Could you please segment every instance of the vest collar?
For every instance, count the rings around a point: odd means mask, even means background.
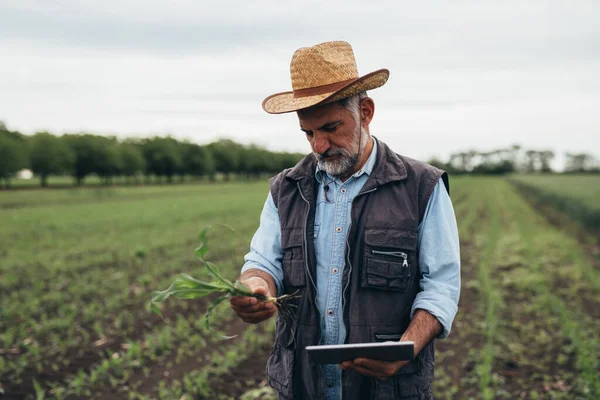
[[[373,139],[377,141],[377,156],[376,161],[370,176],[365,185],[363,190],[370,190],[371,188],[395,181],[399,181],[407,178],[407,171],[404,163],[399,156],[395,153],[383,142],[373,136]],[[288,179],[299,181],[310,179],[315,179],[314,172],[317,166],[317,162],[313,154],[309,154],[293,167],[287,175]]]

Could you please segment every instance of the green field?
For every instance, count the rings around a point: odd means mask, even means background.
[[[509,180],[520,190],[524,196],[557,209],[590,228],[596,230],[600,229],[600,174],[588,174],[586,175],[515,175]]]
[[[16,398],[123,399],[164,399],[273,398],[265,384],[263,370],[272,341],[272,324],[244,325],[224,304],[213,321],[224,333],[241,335],[226,343],[205,331],[202,317],[208,301],[168,301],[163,310],[166,322],[147,310],[150,291],[166,288],[179,271],[201,277],[203,267],[193,254],[200,228],[217,222],[235,227],[235,232],[213,231],[208,258],[218,264],[231,279],[236,277],[257,223],[269,187],[265,181],[257,183],[235,183],[0,192],[0,386],[7,396]],[[452,178],[452,193],[461,235],[462,289],[459,311],[450,338],[437,342],[436,398],[455,398],[600,399],[600,263],[597,239],[579,240],[577,236],[556,227],[522,196],[520,190],[503,178]]]

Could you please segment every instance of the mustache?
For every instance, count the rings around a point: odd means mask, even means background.
[[[328,157],[342,155],[340,156],[345,156],[346,152],[342,149],[338,148],[334,149],[332,148],[327,149],[324,153],[318,154],[317,155],[318,160],[320,161]]]

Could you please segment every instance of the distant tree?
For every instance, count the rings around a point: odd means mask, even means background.
[[[15,139],[8,135],[4,135],[0,134],[0,179],[4,180],[5,187],[10,187],[10,179],[20,170],[28,166],[28,157],[27,150],[22,141]]]
[[[205,146],[201,146],[197,144],[186,142],[182,143],[183,158],[182,167],[183,172],[196,177],[201,177],[205,175],[213,176],[215,168],[214,161],[210,152]]]
[[[493,149],[492,151],[478,153],[478,155],[480,162],[474,165],[472,171],[473,173],[482,174],[496,174],[494,175],[510,173],[515,171],[515,166],[511,158],[511,149]]]
[[[452,173],[457,172],[455,167],[451,164],[449,162],[447,163],[436,157],[432,158],[427,163],[431,165],[441,169],[449,173]]]
[[[40,185],[43,187],[47,186],[47,180],[49,175],[60,174],[71,170],[75,158],[73,152],[65,142],[59,138],[47,132],[39,132],[30,138],[30,153],[29,155],[32,171],[40,177]]]
[[[538,152],[534,150],[529,150],[525,152],[525,170],[528,172],[535,172],[539,170],[538,163],[539,158],[538,157]]]
[[[510,160],[513,165],[513,170],[515,171],[519,169],[519,158],[521,147],[521,146],[517,144],[513,144],[507,151],[508,152],[508,156]]]
[[[140,147],[132,143],[125,142],[118,145],[118,149],[120,160],[120,174],[125,176],[128,182],[132,178],[136,178],[137,182],[137,175],[143,172],[146,164]]]
[[[100,177],[104,184],[108,184],[112,181],[112,177],[120,174],[122,170],[121,162],[122,162],[118,141],[115,137],[93,136],[89,139],[92,140],[94,145],[93,162],[93,172]]]
[[[551,161],[554,159],[555,155],[553,151],[549,150],[543,150],[538,152],[538,157],[540,165],[540,172],[552,172],[552,170],[550,166]]]
[[[262,174],[274,168],[270,165],[275,161],[274,153],[255,145],[251,145],[239,151],[238,173],[241,175],[245,175],[250,178],[259,178]]]
[[[450,163],[456,170],[464,173],[469,172],[473,169],[473,163],[474,159],[478,154],[478,152],[474,150],[464,152],[460,152],[452,154],[450,158]]]
[[[274,163],[274,169],[269,172],[277,173],[285,169],[294,167],[298,162],[306,156],[306,154],[298,153],[291,153],[285,152],[280,154],[278,163]]]
[[[598,171],[600,166],[596,158],[590,154],[584,153],[574,153],[566,152],[566,161],[565,172],[571,172],[569,173],[580,172],[587,172]]]
[[[10,131],[6,126],[4,122],[0,121],[0,136],[16,140],[21,143],[23,143],[26,141],[27,137],[17,131]]]
[[[229,139],[222,139],[218,141],[211,143],[207,146],[215,162],[216,171],[223,173],[225,175],[225,179],[229,179],[230,174],[239,170],[240,158],[244,146]]]
[[[145,140],[142,145],[142,150],[146,165],[146,173],[154,174],[159,177],[166,177],[170,184],[174,175],[180,170],[183,163],[183,155],[181,151],[181,147],[177,141],[170,137],[165,138],[157,137]]]
[[[94,139],[93,135],[86,134],[80,133],[82,134],[71,134],[62,136],[61,139],[71,150],[74,155],[71,174],[75,179],[78,186],[83,185],[85,178],[96,171],[96,156],[98,141]]]

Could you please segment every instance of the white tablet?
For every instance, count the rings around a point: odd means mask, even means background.
[[[350,361],[359,358],[365,358],[384,361],[411,361],[414,357],[414,341],[394,341],[392,342],[382,342],[330,345],[325,345],[307,346],[306,348],[311,362],[319,364],[339,364],[344,361]]]

